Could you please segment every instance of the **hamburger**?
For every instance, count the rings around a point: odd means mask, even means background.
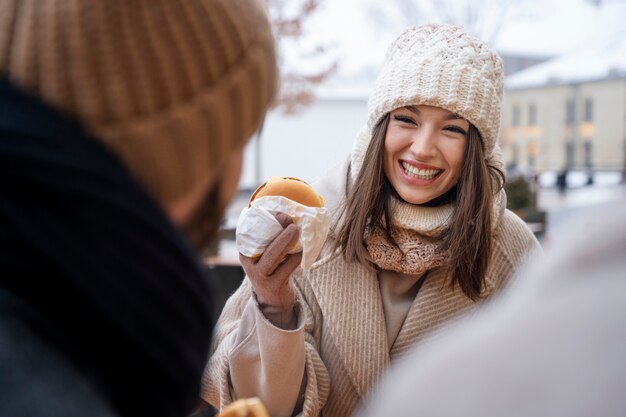
[[[268,181],[257,188],[250,198],[249,207],[251,202],[261,197],[268,196],[281,196],[303,205],[311,207],[323,207],[325,203],[324,199],[305,181],[291,177],[271,177]]]
[[[256,189],[250,198],[248,207],[243,210],[239,218],[236,230],[236,247],[239,253],[247,257],[255,259],[261,256],[269,244],[287,225],[288,221],[279,220],[279,227],[276,226],[276,215],[281,212],[286,215],[300,228],[301,232],[299,239],[287,253],[292,254],[304,251],[303,260],[303,268],[308,268],[321,249],[321,244],[328,231],[329,217],[324,198],[320,195],[306,182],[297,178],[289,177],[271,177],[268,181]],[[263,197],[282,197],[282,199],[273,198],[263,199]]]
[[[259,398],[254,397],[252,398],[240,399],[227,406],[219,413],[217,417],[269,417],[267,410]]]

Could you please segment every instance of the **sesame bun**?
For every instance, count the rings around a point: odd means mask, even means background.
[[[306,206],[313,207],[323,207],[325,202],[323,198],[306,182],[297,178],[287,177],[271,177],[266,183],[262,185],[255,191],[250,199],[250,202],[264,196],[281,196]]]
[[[261,401],[258,398],[254,397],[253,398],[241,399],[234,402],[227,406],[219,413],[217,417],[269,417],[267,410]]]

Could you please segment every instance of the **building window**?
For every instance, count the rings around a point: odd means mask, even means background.
[[[590,122],[593,121],[593,101],[589,98],[585,100],[584,115],[584,121]]]
[[[528,124],[532,126],[536,125],[537,123],[537,118],[536,105],[534,104],[530,104],[528,108]]]
[[[520,108],[518,105],[514,105],[512,111],[512,125],[514,126],[518,126],[520,125],[521,115]]]
[[[575,147],[574,142],[571,138],[570,140],[566,141],[566,167],[570,170],[573,166],[574,168],[575,158]]]
[[[512,146],[512,161],[511,165],[515,167],[517,167],[517,166],[519,162],[519,147],[517,143],[514,143]]]
[[[565,123],[566,121],[568,125],[574,123],[574,119],[576,116],[576,102],[572,98],[567,100],[567,102],[565,110]]]
[[[531,168],[535,169],[535,164],[537,153],[537,146],[535,142],[529,142],[527,146],[527,152],[528,164]]]
[[[566,123],[569,124],[573,124],[575,119],[575,103],[574,99],[568,99],[566,105]]]
[[[590,141],[585,141],[583,145],[584,159],[585,168],[586,167],[592,167],[592,142]]]

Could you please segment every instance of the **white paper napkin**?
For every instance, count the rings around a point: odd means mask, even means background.
[[[289,215],[300,230],[300,235],[298,243],[289,253],[303,252],[301,266],[304,271],[309,269],[318,256],[328,234],[330,223],[329,213],[327,207],[308,207],[281,196],[264,196],[252,201],[251,206],[244,209],[239,217],[236,232],[236,248],[242,254],[249,257],[257,256],[263,253],[265,249],[283,229],[274,216],[280,212]]]

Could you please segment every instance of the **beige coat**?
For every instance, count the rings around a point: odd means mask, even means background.
[[[219,407],[229,403],[236,397],[260,396],[267,405],[273,417],[289,416],[294,407],[303,407],[301,415],[342,417],[351,415],[364,399],[372,385],[392,361],[443,323],[464,312],[474,305],[458,288],[451,289],[441,270],[433,271],[420,289],[393,344],[389,346],[377,272],[356,263],[346,263],[340,255],[329,251],[327,247],[308,274],[295,273],[294,277],[300,300],[300,327],[294,331],[283,331],[274,327],[263,317],[251,296],[251,287],[247,278],[227,303],[217,326],[212,353],[203,382],[202,398]],[[494,249],[487,277],[486,293],[490,294],[501,286],[515,271],[528,253],[539,247],[538,243],[526,225],[510,211],[504,211],[495,230]],[[316,184],[331,208],[341,199],[345,182],[337,184],[335,173],[333,181]],[[306,389],[299,389],[303,371]],[[304,403],[296,404],[303,399],[298,394],[304,392]]]

